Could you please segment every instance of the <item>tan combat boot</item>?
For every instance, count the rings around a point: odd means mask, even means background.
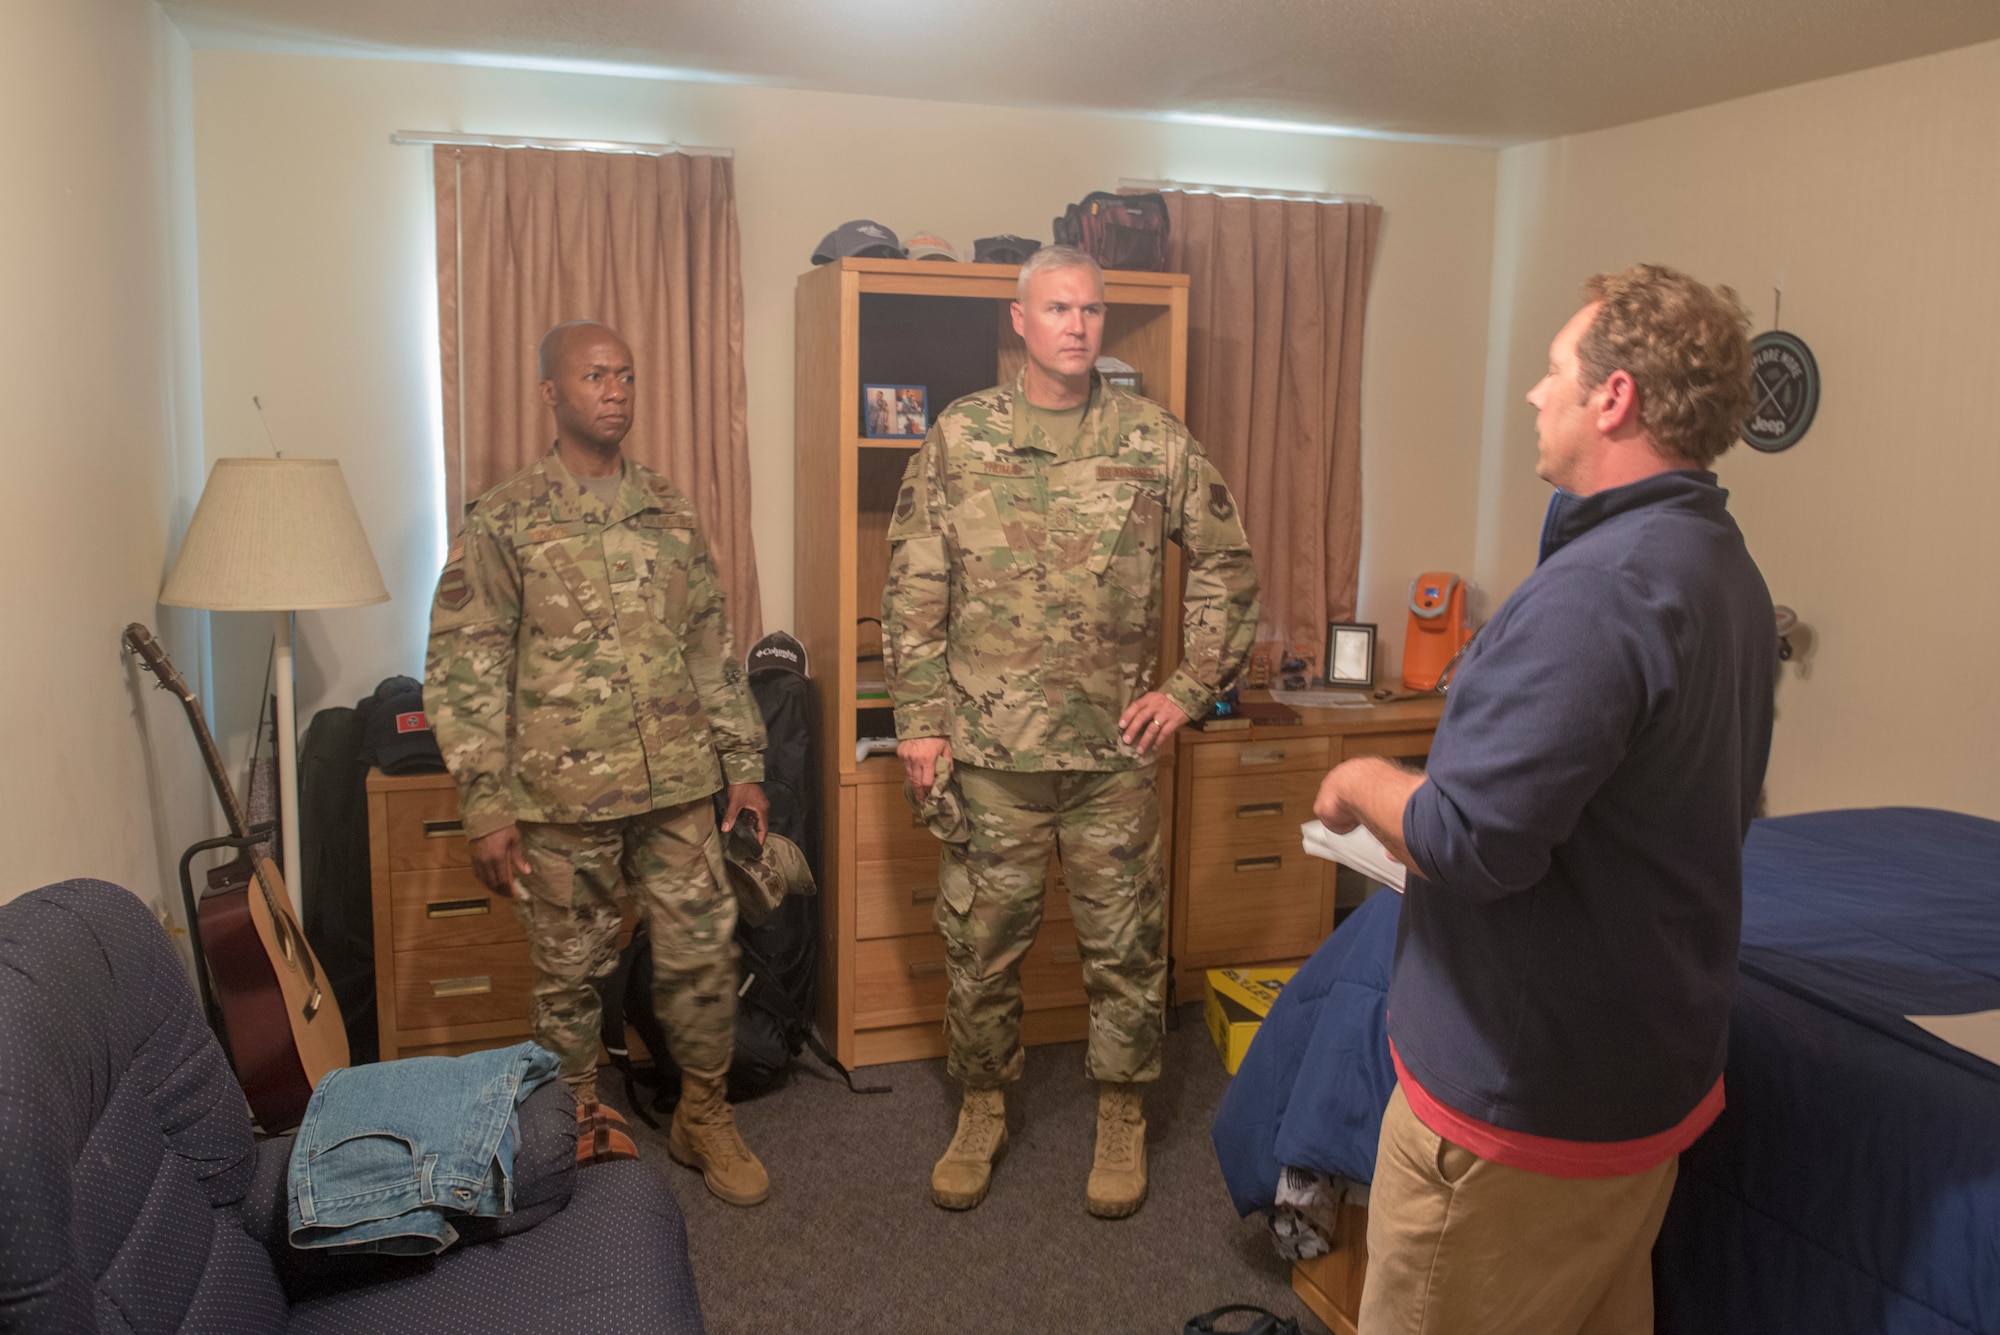
[[[702,1172],[707,1188],[720,1199],[737,1206],[761,1204],[770,1193],[767,1171],[743,1141],[725,1097],[726,1070],[706,1073],[683,1069],[682,1094],[671,1121],[668,1138],[669,1153],[676,1161]]]
[[[977,1089],[966,1087],[964,1091],[956,1132],[943,1157],[935,1164],[930,1193],[934,1204],[947,1209],[966,1210],[976,1207],[986,1196],[990,1183],[992,1164],[1006,1141],[1004,1093],[1001,1088]]]
[[[1095,1160],[1087,1185],[1087,1207],[1090,1214],[1104,1218],[1124,1218],[1136,1212],[1147,1198],[1145,1133],[1146,1125],[1142,1115],[1143,1085],[1113,1082],[1101,1082]]]

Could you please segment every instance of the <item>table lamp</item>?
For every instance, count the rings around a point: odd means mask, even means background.
[[[390,598],[336,459],[228,458],[217,460],[160,595],[161,604],[217,611],[261,611],[275,613],[275,679],[283,872],[295,912],[302,912],[292,621],[294,612],[378,604]]]

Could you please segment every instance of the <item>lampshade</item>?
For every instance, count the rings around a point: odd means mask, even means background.
[[[228,611],[289,611],[349,607],[384,602],[390,598],[336,459],[223,458],[216,462],[159,599],[162,604]]]

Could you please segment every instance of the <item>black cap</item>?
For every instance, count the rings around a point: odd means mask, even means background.
[[[443,772],[446,767],[425,710],[422,685],[412,677],[390,677],[378,686],[364,732],[362,760],[390,775],[401,775]]]
[[[810,261],[817,266],[849,257],[904,258],[907,253],[892,230],[871,220],[852,220],[842,224],[826,235],[815,249]]]
[[[1039,241],[1008,234],[974,240],[973,246],[973,263],[1021,264],[1042,246]]]
[[[746,658],[747,674],[754,676],[762,672],[789,671],[803,677],[809,676],[805,647],[796,639],[784,631],[776,631],[767,635],[753,646]]]

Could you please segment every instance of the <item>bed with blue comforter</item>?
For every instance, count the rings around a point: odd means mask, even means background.
[[[1756,821],[1745,847],[1743,933],[1726,1074],[1727,1110],[1686,1154],[1655,1257],[1659,1329],[1672,1335],[2000,1335],[2000,1068],[1935,1037],[1903,1017],[2000,1010],[2000,823],[1936,810],[1894,808],[1816,813]],[[1395,1082],[1385,1038],[1385,1006],[1401,898],[1378,892],[1356,911],[1297,974],[1272,1010],[1217,1112],[1213,1138],[1238,1210],[1269,1210],[1282,1164],[1368,1181],[1381,1117]]]

